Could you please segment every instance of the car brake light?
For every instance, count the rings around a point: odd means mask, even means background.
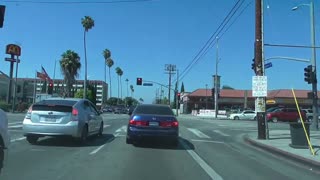
[[[179,124],[178,121],[162,121],[160,124],[161,127],[178,127]]]
[[[172,127],[178,127],[179,125],[178,121],[173,121],[172,123]]]
[[[72,109],[72,114],[73,116],[77,116],[79,112],[77,112],[79,111],[75,108]]]
[[[146,121],[142,121],[130,120],[129,123],[130,125],[141,126],[147,126],[150,124]]]
[[[25,117],[25,119],[31,119],[32,107],[33,106],[30,106]]]

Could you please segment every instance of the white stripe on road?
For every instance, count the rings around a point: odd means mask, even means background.
[[[104,144],[100,146],[96,149],[91,152],[90,151],[90,155],[91,155],[95,154],[105,146],[105,144]]]
[[[212,131],[226,137],[229,137],[230,135],[224,133],[219,130],[214,130]]]
[[[109,127],[111,125],[104,125],[103,128]]]
[[[216,180],[223,180],[223,178],[208,165],[199,155],[192,150],[191,149],[186,143],[181,140],[179,140],[180,144],[184,147],[189,154],[201,167],[211,178],[211,179]]]
[[[10,123],[7,124],[10,125],[22,124],[22,122],[12,122]]]
[[[123,132],[127,132],[127,126],[122,126],[122,127],[116,130],[115,132],[118,133]]]
[[[13,139],[9,142],[14,142],[26,139],[26,137],[23,137],[19,138]]]
[[[192,139],[191,140],[191,141],[200,142],[204,142],[213,143],[222,144],[226,144],[224,142],[218,141],[206,140]]]
[[[210,137],[202,132],[196,129],[190,128],[186,128],[197,136],[201,138],[205,138],[210,139]]]
[[[258,130],[250,129],[244,129],[236,128],[232,128],[228,130],[242,131],[256,131]]]
[[[21,125],[18,125],[8,126],[8,128],[19,128],[23,127],[22,123]]]

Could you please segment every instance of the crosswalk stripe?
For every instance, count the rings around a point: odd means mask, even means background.
[[[118,133],[123,132],[127,132],[127,126],[122,126],[122,127],[116,130],[115,132]]]
[[[212,131],[226,137],[227,137],[231,136],[227,134],[222,132],[219,130],[214,130]]]
[[[199,130],[197,129],[191,128],[187,128],[189,131],[193,133],[197,136],[201,138],[205,138],[210,139],[210,137]]]

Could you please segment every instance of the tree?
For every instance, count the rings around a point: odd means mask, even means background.
[[[93,104],[96,104],[96,99],[94,97],[94,93],[93,91],[89,89],[87,92],[87,96],[88,98],[86,99],[90,100]],[[83,91],[85,90],[81,89],[77,91],[74,96],[76,98],[83,98]]]
[[[110,97],[107,101],[106,103],[109,105],[114,106],[120,104],[124,103],[123,102],[120,98],[114,97]]]
[[[131,98],[133,98],[134,89],[133,85],[130,85],[131,94]]]
[[[227,89],[234,90],[234,88],[232,88],[232,87],[227,85],[224,85],[223,84],[222,89]]]
[[[111,53],[110,50],[106,49],[105,49],[102,54],[103,54],[104,60],[104,65],[105,63],[104,68],[104,72],[105,84],[107,82],[106,71],[108,64],[107,60],[111,57]]]
[[[180,93],[181,91],[181,93],[185,92],[184,83],[182,81],[181,87]]]
[[[81,66],[80,59],[79,55],[75,52],[71,50],[68,50],[62,54],[61,57],[60,63],[61,71],[64,77],[64,80],[66,84],[67,93],[66,95],[67,97],[71,97],[71,92],[72,86],[74,82],[76,77],[78,77],[78,71],[80,70]]]
[[[141,98],[139,98],[140,103],[141,102],[143,102],[145,101]]]
[[[125,100],[127,102],[127,106],[134,106],[140,103],[135,99],[131,97],[126,97]]]
[[[118,76],[118,98],[120,98],[120,83],[121,77],[123,74],[123,72],[121,68],[120,67],[116,67],[116,69],[115,69]]]
[[[87,84],[86,86],[87,82],[87,63],[86,46],[86,34],[90,28],[91,30],[94,26],[94,20],[89,16],[85,16],[85,17],[81,19],[81,22],[84,28],[84,44],[85,60],[85,72],[84,89],[84,93],[83,97],[84,99],[86,98]]]
[[[109,68],[109,76],[110,88],[109,86],[110,90],[110,96],[108,97],[112,97],[112,91],[111,88],[112,90],[111,86],[112,88],[111,83],[111,75],[110,71],[111,67],[115,64],[114,63],[113,59],[109,58],[107,60],[106,58],[106,63]]]

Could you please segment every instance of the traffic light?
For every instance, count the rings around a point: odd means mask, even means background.
[[[252,59],[252,70],[256,73],[255,59]]]
[[[312,65],[310,65],[305,68],[304,69],[304,76],[305,76],[304,80],[309,84],[311,84],[314,80],[314,73],[312,71]]]
[[[212,97],[214,97],[215,93],[215,88],[213,88],[211,89],[212,93]]]
[[[177,100],[180,101],[180,94],[181,93],[177,92]]]
[[[5,13],[5,6],[1,5],[0,6],[0,28],[4,27],[3,26],[4,19]]]
[[[137,78],[137,80],[136,84],[138,85],[142,85],[142,78]]]
[[[49,83],[48,92],[48,94],[52,94],[53,92],[53,84],[51,83]]]

